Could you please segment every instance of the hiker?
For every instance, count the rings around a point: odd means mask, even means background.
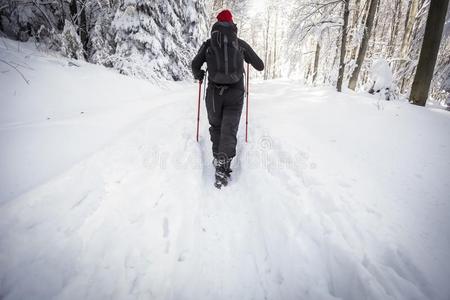
[[[264,70],[264,63],[247,43],[237,37],[237,27],[233,21],[231,11],[223,10],[217,16],[217,21],[212,27],[211,38],[204,42],[199,51],[192,62],[193,75],[196,80],[203,81],[206,72],[201,69],[203,63],[207,62],[208,82],[206,97],[206,104],[214,159],[213,163],[216,168],[216,188],[227,184],[231,172],[230,165],[231,161],[236,154],[237,132],[242,111],[245,88],[244,83],[244,61],[251,64],[256,70],[260,71]]]

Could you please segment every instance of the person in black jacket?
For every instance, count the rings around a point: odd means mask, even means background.
[[[242,111],[245,88],[244,87],[244,61],[251,64],[257,70],[261,72],[264,68],[264,63],[247,43],[237,37],[237,26],[233,22],[230,10],[224,10],[218,14],[217,21],[213,26],[211,32],[211,38],[204,42],[192,62],[192,70],[195,79],[200,81],[204,79],[205,71],[200,68],[206,61],[208,73],[208,85],[206,95],[206,105],[210,129],[212,148],[216,170],[216,180],[221,179],[224,186],[231,173],[230,165],[231,161],[236,154],[237,132]]]

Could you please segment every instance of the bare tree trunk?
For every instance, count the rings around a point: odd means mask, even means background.
[[[404,34],[402,42],[401,49],[402,56],[405,56],[406,54],[407,47],[409,44],[415,20],[418,8],[418,0],[410,0],[408,7],[407,17],[405,21],[405,25]]]
[[[365,56],[367,50],[368,44],[370,37],[376,10],[378,0],[371,0],[368,15],[366,21],[365,27],[365,31],[362,39],[360,48],[356,62],[356,66],[353,72],[349,82],[349,89],[355,90],[357,84],[358,78]]]
[[[425,30],[424,38],[417,68],[412,87],[410,98],[413,104],[423,106],[425,106],[428,97],[430,86],[439,49],[448,6],[449,0],[431,0]]]
[[[311,75],[312,67],[310,62],[308,65],[307,72],[305,77],[305,81],[308,82]]]
[[[349,1],[351,0],[344,0],[343,9],[343,23],[341,41],[340,53],[339,68],[339,72],[337,82],[337,91],[340,92],[342,91],[342,86],[344,77],[345,65],[346,44],[347,36],[348,23],[349,11]]]
[[[273,57],[273,67],[272,78],[276,78],[277,74],[276,75],[277,65],[277,36],[278,18],[279,13],[278,10],[278,6],[277,8],[275,20],[274,38]]]
[[[270,48],[269,51],[269,65],[271,66],[271,70],[273,70],[273,60],[274,58],[273,53],[273,49]],[[268,79],[273,79],[272,74],[272,72],[269,72],[269,69],[268,72]]]
[[[356,28],[358,22],[360,9],[360,1],[362,0],[355,0],[354,7],[354,11],[352,15],[352,27],[355,28]]]
[[[366,3],[365,1],[361,11],[360,4],[360,0],[356,0],[355,3],[355,10],[353,14],[353,22],[352,26],[355,31],[359,26],[358,21],[360,20],[361,24],[363,24],[365,19],[366,11]],[[351,55],[350,59],[353,60],[355,59],[358,51],[358,47],[354,47],[351,51]]]
[[[61,15],[58,19],[58,24],[57,22],[56,26],[59,31],[62,31],[64,27],[64,21],[67,19],[65,9],[64,10],[65,5],[64,0],[59,0],[59,10],[61,11]]]
[[[313,84],[315,84],[318,72],[318,67],[320,55],[320,51],[321,47],[320,44],[320,40],[318,40],[316,44],[316,46],[314,62],[313,76],[312,80]]]
[[[380,8],[380,1],[378,1],[378,3],[375,15],[375,21],[374,28],[377,28],[376,32],[374,34],[374,38],[372,39],[372,43],[370,47],[374,51],[376,52],[376,43],[379,29],[378,31],[378,29],[380,20],[380,16],[379,12]]]
[[[268,78],[268,71],[270,67],[268,64],[269,58],[269,38],[270,20],[270,12],[268,9],[267,11],[266,29],[265,36],[265,60],[264,62],[265,66],[264,73],[264,80],[267,80]]]
[[[363,72],[363,76],[362,83],[363,85],[367,83],[368,79],[369,72],[367,70]]]
[[[336,50],[333,58],[332,67],[331,69],[334,69],[338,58],[339,56],[339,51],[340,51],[339,47],[336,47]],[[330,78],[331,80],[331,77]]]
[[[412,23],[414,23],[410,20],[413,18],[411,13],[412,9],[412,4],[417,0],[408,0],[406,8],[406,15],[404,19],[403,30],[403,36],[402,36],[400,48],[398,50],[398,54],[401,58],[405,58],[406,54],[406,44],[408,33],[412,27]],[[407,64],[406,60],[401,60],[403,61],[398,62],[396,68],[397,68],[396,72],[397,72],[403,68],[404,69]],[[405,82],[405,80],[404,76],[401,77],[403,77],[400,82],[400,93],[402,93]]]
[[[388,52],[388,57],[392,57],[395,51],[397,32],[400,21],[401,2],[400,0],[396,0],[394,8],[394,12],[391,24],[391,32],[388,47],[389,51]]]

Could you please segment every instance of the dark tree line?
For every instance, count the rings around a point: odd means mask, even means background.
[[[164,79],[180,80],[189,76],[189,60],[199,46],[206,29],[206,6],[203,0],[157,0],[151,1],[137,0],[0,0],[0,29],[3,35],[23,41],[33,38],[40,47],[57,51],[70,58],[81,59],[115,68],[123,73],[149,79],[165,78]]]

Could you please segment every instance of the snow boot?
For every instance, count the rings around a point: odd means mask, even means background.
[[[218,158],[214,158],[212,162],[213,166],[217,169],[217,167],[221,164],[223,164],[224,171],[227,178],[230,180],[231,178],[232,169],[230,167],[232,159],[229,159],[225,161],[222,163],[221,162]]]
[[[232,171],[230,167],[231,161],[231,159],[224,160],[220,160],[215,158],[213,161],[213,165],[214,165],[216,169],[215,176],[215,181],[214,186],[219,189],[223,186],[227,186],[229,180],[231,180],[231,173]]]

